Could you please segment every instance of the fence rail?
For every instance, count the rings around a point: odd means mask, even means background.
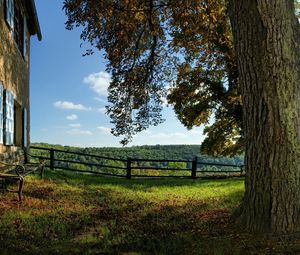
[[[75,152],[59,149],[30,146],[31,158],[36,159],[42,159],[46,161],[46,167],[48,167],[52,170],[57,169],[82,173],[120,177],[124,177],[130,179],[133,177],[167,177],[190,178],[194,179],[198,177],[208,177],[204,174],[211,174],[220,176],[220,174],[232,174],[240,176],[244,176],[244,170],[243,165],[226,164],[198,161],[197,156],[192,160],[157,159],[144,159],[126,158],[128,159],[115,158],[79,152]],[[61,158],[62,156],[66,157],[67,155],[71,155],[74,157],[80,157],[89,158],[89,162],[78,160]],[[186,165],[184,167],[161,166],[168,163],[182,163]],[[186,173],[183,175],[161,175],[161,173],[179,173]],[[158,165],[157,166],[141,165],[137,165],[137,163],[141,164],[146,162]],[[219,169],[215,170],[206,169],[206,166],[212,166],[219,167]],[[92,163],[91,160],[97,160],[97,163]],[[154,171],[157,171],[154,176]],[[226,169],[220,169],[220,167],[224,168]],[[149,173],[151,174],[145,174],[145,172]],[[139,171],[142,173],[137,173]]]

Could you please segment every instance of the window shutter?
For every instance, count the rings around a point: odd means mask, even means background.
[[[27,120],[28,122],[27,113],[27,109],[25,108],[23,108],[23,146],[26,147],[27,147],[28,144],[26,143],[28,143],[27,138]]]
[[[5,114],[4,119],[4,139],[5,145],[13,145],[14,135],[14,98],[13,94],[9,91],[6,90],[5,92],[5,96],[4,113]]]
[[[3,85],[0,81],[0,144],[3,144],[3,139],[4,141],[3,136],[4,136],[3,129]]]
[[[24,26],[23,33],[24,33],[23,38],[23,55],[26,59],[27,53],[27,33],[28,29],[27,24],[27,19],[25,15],[24,18],[24,23],[23,21]]]
[[[11,28],[12,30],[14,27],[14,0],[6,0],[6,20],[9,25]]]

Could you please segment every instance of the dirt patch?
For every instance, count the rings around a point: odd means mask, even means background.
[[[26,191],[26,196],[28,197],[40,199],[48,199],[48,198],[53,196],[54,190],[52,187],[41,187],[37,188],[31,188],[31,189]]]

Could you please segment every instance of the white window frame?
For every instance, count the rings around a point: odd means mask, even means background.
[[[9,146],[14,144],[14,96],[12,92],[7,90],[5,90],[5,96],[4,101],[5,99],[4,110],[4,144]]]

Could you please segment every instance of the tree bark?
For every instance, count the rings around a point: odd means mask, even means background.
[[[246,174],[244,199],[242,208],[241,219],[247,230],[254,232],[278,234],[288,234],[300,232],[300,80],[299,35],[300,27],[294,13],[294,0],[229,0],[229,12],[233,33],[235,49],[237,59],[241,85],[241,91],[243,102],[243,112],[246,144],[245,159]]]

